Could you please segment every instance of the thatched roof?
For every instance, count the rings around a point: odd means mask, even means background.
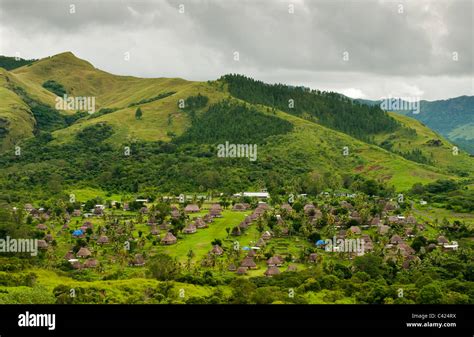
[[[209,212],[209,214],[213,217],[222,217],[221,212],[221,210],[217,209],[211,209]]]
[[[187,234],[191,234],[196,233],[197,230],[195,225],[191,223],[189,224],[183,229],[183,233]]]
[[[406,223],[411,224],[416,224],[417,222],[416,218],[412,215],[409,215],[406,219]]]
[[[47,249],[49,245],[48,244],[45,240],[38,240],[37,243],[38,248],[43,249]]]
[[[399,244],[404,242],[402,238],[398,235],[397,236],[396,234],[391,237],[390,242],[392,244]]]
[[[38,224],[36,227],[37,229],[42,230],[47,230],[48,227],[44,224]]]
[[[261,238],[265,240],[270,240],[272,236],[270,232],[269,231],[265,231],[262,235]]]
[[[264,273],[265,276],[269,277],[280,274],[280,270],[275,266],[270,266]]]
[[[351,232],[355,234],[361,234],[362,232],[360,228],[361,227],[355,226],[351,226],[350,229]]]
[[[222,211],[222,206],[219,204],[212,204],[210,208],[210,210],[213,210]]]
[[[68,251],[64,257],[66,260],[74,259],[75,257],[73,252],[71,251],[69,251],[69,253]]]
[[[304,207],[304,213],[308,214],[312,211],[315,211],[316,209],[316,207],[312,204],[306,204]]]
[[[256,255],[256,251],[254,249],[250,249],[248,252],[247,256],[250,257],[255,257]]]
[[[53,241],[53,237],[52,234],[46,234],[44,238],[45,241],[49,242]]]
[[[245,211],[247,209],[244,204],[240,203],[237,203],[233,206],[232,210],[235,211]]]
[[[270,266],[278,266],[282,265],[283,262],[281,258],[276,256],[271,256],[267,261],[267,265]]]
[[[318,257],[317,253],[311,253],[309,256],[309,261],[312,262],[316,262]]]
[[[95,259],[88,259],[84,262],[83,267],[86,268],[94,268],[98,266],[98,261]]]
[[[181,214],[180,213],[178,210],[173,210],[170,212],[171,216],[171,217],[175,218],[179,218]]]
[[[375,226],[379,226],[380,224],[380,218],[377,216],[375,216],[375,217],[371,219],[370,224],[370,225]]]
[[[385,225],[380,225],[378,228],[378,233],[382,235],[383,235],[387,234],[390,228],[389,226]]]
[[[288,212],[294,211],[293,210],[292,206],[287,203],[281,205],[281,209],[283,209],[287,211]]]
[[[449,242],[444,236],[440,236],[437,238],[437,242],[440,244],[442,244],[449,243]]]
[[[242,260],[241,265],[242,267],[255,268],[258,266],[256,264],[252,257],[246,257]]]
[[[243,275],[247,273],[248,268],[246,267],[239,267],[236,271],[237,274],[239,275]]]
[[[167,245],[176,243],[177,242],[177,238],[170,232],[167,232],[167,233],[163,239],[161,241],[162,243]]]
[[[143,266],[145,264],[145,260],[142,254],[136,254],[134,259],[131,264],[134,266]]]
[[[89,249],[85,247],[81,247],[77,253],[76,256],[81,257],[87,257],[91,255],[91,253]]]
[[[257,241],[256,246],[258,247],[262,247],[266,245],[266,243],[264,239],[262,238],[261,238]]]
[[[210,214],[206,214],[205,216],[204,214],[203,220],[207,223],[211,223],[213,220],[211,215]]]
[[[190,212],[194,213],[195,212],[199,212],[200,210],[198,205],[194,204],[190,204],[185,207],[185,212]]]
[[[208,224],[201,218],[197,218],[194,223],[194,225],[198,228],[207,228],[208,226]]]
[[[106,236],[101,236],[97,241],[98,244],[107,244],[109,241],[108,237]]]
[[[217,255],[221,255],[224,253],[223,248],[218,245],[214,245],[210,252],[212,254]]]
[[[231,271],[235,271],[237,270],[237,266],[236,268],[235,264],[231,263],[228,267],[228,270]]]
[[[295,265],[289,265],[287,269],[287,271],[291,272],[293,271],[297,271],[297,266]]]

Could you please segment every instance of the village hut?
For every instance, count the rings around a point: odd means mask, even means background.
[[[318,257],[317,253],[311,253],[308,258],[309,260],[309,262],[313,263],[317,262]]]
[[[208,226],[208,225],[203,219],[198,217],[195,221],[194,226],[195,224],[196,228],[200,229],[201,228],[207,228]]]
[[[237,203],[233,206],[232,210],[235,211],[245,211],[246,209],[245,205],[241,203]]]
[[[255,262],[252,257],[246,257],[242,260],[241,265],[242,267],[246,267],[250,269],[254,269],[258,267],[257,266]]]
[[[293,210],[292,206],[290,204],[286,203],[281,205],[281,209],[286,211],[288,213],[292,212]]]
[[[83,258],[91,256],[91,253],[89,249],[85,247],[81,247],[77,253],[76,256],[79,257]]]
[[[270,240],[272,237],[271,233],[269,231],[265,231],[262,235],[261,238],[265,240]]]
[[[190,204],[185,207],[185,212],[188,213],[196,213],[200,211],[199,206],[195,204]]]
[[[136,254],[133,260],[132,260],[130,264],[133,266],[144,266],[145,264],[145,260],[142,254]]]
[[[267,265],[270,266],[281,266],[283,264],[283,260],[280,257],[276,256],[271,256],[267,261]]]
[[[362,232],[360,228],[361,227],[355,226],[351,226],[350,229],[351,233],[358,235],[360,235]]]
[[[177,238],[170,232],[167,232],[167,233],[163,239],[161,241],[162,244],[169,245],[175,244],[177,242]]]
[[[101,236],[97,241],[98,244],[105,244],[109,243],[109,240],[107,236]]]
[[[262,238],[261,238],[257,241],[256,246],[259,247],[264,247],[266,244],[265,240]]]
[[[48,242],[52,242],[53,241],[53,237],[52,234],[46,234],[44,238],[44,240]]]
[[[264,273],[265,276],[270,277],[280,274],[280,270],[275,266],[269,266],[267,270]]]
[[[296,272],[297,270],[297,266],[292,264],[291,264],[289,265],[288,266],[288,267],[286,271],[291,272]]]
[[[38,224],[36,227],[37,229],[42,230],[47,230],[48,227],[44,224],[40,223],[42,224]]]
[[[45,240],[38,240],[37,243],[37,247],[41,249],[47,249],[49,245],[48,244]]]
[[[64,257],[66,260],[70,260],[75,258],[74,253],[72,251],[68,251]]]
[[[214,245],[210,252],[211,254],[218,255],[222,255],[224,252],[221,246],[217,245]]]
[[[237,270],[237,266],[236,268],[235,264],[231,263],[228,267],[228,270],[231,271],[235,271]]]
[[[210,214],[206,214],[205,216],[204,214],[203,220],[207,223],[212,223],[213,221],[213,219],[211,215]]]
[[[183,233],[187,234],[191,234],[196,233],[197,230],[195,225],[191,223],[189,224],[183,229]]]
[[[438,244],[443,245],[449,243],[449,241],[447,240],[445,236],[439,236],[437,239]]]
[[[84,262],[83,267],[86,268],[96,268],[98,265],[98,261],[95,259],[88,259]]]
[[[239,275],[243,275],[247,274],[247,272],[248,268],[246,267],[239,267],[236,271],[237,274]]]
[[[389,226],[385,225],[380,225],[377,230],[380,235],[386,235],[388,232],[390,228]]]
[[[399,244],[404,242],[402,238],[398,235],[397,236],[396,234],[391,237],[390,242],[392,244]]]

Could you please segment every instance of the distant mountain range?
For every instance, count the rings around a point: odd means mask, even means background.
[[[424,100],[420,101],[420,110],[418,114],[412,110],[393,110],[394,112],[402,114],[418,120],[435,131],[446,137],[461,148],[474,155],[474,96],[461,96],[444,100],[430,101]],[[380,105],[382,101],[358,99],[357,101],[365,104],[374,105]]]

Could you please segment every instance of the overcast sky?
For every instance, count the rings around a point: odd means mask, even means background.
[[[215,79],[226,73],[241,73],[264,81],[307,86],[317,89],[337,91],[352,97],[374,99],[391,96],[414,97],[431,100],[474,94],[473,67],[473,0],[391,1],[366,0],[292,1],[265,0],[243,1],[222,0],[202,1],[170,1],[54,0],[48,1],[0,0],[0,54],[13,56],[18,52],[22,58],[40,58],[68,51],[110,73],[146,77],[179,77],[191,80],[204,80]],[[131,59],[126,61],[127,52]]]

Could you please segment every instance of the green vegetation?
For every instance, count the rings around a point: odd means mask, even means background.
[[[62,97],[67,93],[65,88],[59,83],[53,80],[48,80],[42,84],[43,87],[48,90],[52,92],[58,96]]]
[[[8,70],[12,70],[23,66],[32,64],[34,62],[38,60],[33,59],[29,60],[20,58],[4,56],[0,55],[0,67],[5,69]]]

